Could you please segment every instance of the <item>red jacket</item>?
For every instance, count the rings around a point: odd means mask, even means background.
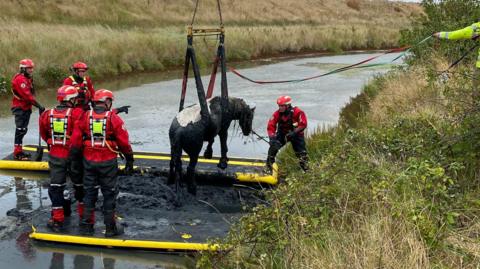
[[[14,76],[12,80],[12,89],[13,97],[11,105],[12,108],[20,108],[23,110],[32,110],[32,105],[36,103],[36,101],[33,90],[32,86],[33,80],[32,78],[28,78],[23,74],[19,73]]]
[[[288,109],[281,114],[278,110],[274,112],[271,118],[269,119],[267,127],[268,136],[271,137],[276,135],[278,129],[281,133],[285,135],[289,132],[295,130],[299,136],[304,136],[304,130],[307,126],[307,118],[305,114],[301,109],[297,107],[292,107],[294,108]]]
[[[116,114],[111,111],[105,110],[101,108],[96,108],[92,110],[84,112],[83,116],[76,124],[71,140],[71,146],[77,148],[83,148],[83,155],[86,160],[94,162],[102,162],[111,160],[117,158],[117,150],[125,154],[132,154],[132,149],[129,140],[129,136],[127,131],[125,128],[123,120]],[[106,123],[105,131],[106,137],[104,145],[96,145],[96,141],[92,146],[91,133],[91,123],[90,114],[93,117],[97,117],[104,118]]]
[[[69,112],[69,116],[67,118],[67,127],[65,132],[67,136],[65,145],[53,142],[55,141],[52,138],[52,125],[51,120],[54,114],[59,115],[66,115],[69,108],[62,106],[57,106],[56,108],[47,110],[40,116],[39,122],[40,134],[43,140],[50,146],[49,155],[59,158],[67,158],[69,154],[70,144],[70,139],[73,133],[74,127],[77,122],[83,115],[83,110],[79,108],[71,108]]]
[[[83,78],[83,82],[79,83],[76,82],[73,76],[69,76],[64,80],[63,85],[71,85],[76,87],[79,91],[79,97],[77,97],[77,103],[76,107],[83,107],[91,101],[95,93],[95,92],[91,79],[87,76]]]

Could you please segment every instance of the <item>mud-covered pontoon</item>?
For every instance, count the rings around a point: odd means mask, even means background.
[[[32,229],[31,238],[42,241],[90,246],[127,248],[173,251],[188,251],[217,250],[221,248],[218,244],[212,243],[214,239],[225,238],[231,226],[252,207],[263,202],[259,189],[268,187],[277,183],[277,174],[267,176],[261,172],[264,162],[258,160],[239,158],[230,158],[228,167],[224,172],[216,167],[218,159],[200,159],[197,168],[197,174],[200,182],[204,181],[204,185],[199,183],[196,197],[190,194],[183,188],[177,194],[172,186],[167,185],[170,156],[162,153],[135,152],[135,164],[138,172],[131,176],[120,176],[118,181],[120,193],[117,199],[117,213],[120,218],[119,222],[124,226],[124,235],[112,238],[105,238],[101,207],[102,200],[101,195],[96,210],[96,221],[94,236],[84,236],[79,233],[79,219],[75,211],[76,205],[72,203],[72,215],[65,220],[64,230],[55,233],[45,225],[50,217],[50,207],[39,208],[32,218]],[[11,155],[0,161],[0,169],[11,169],[19,171],[48,171],[48,154],[45,154],[42,161],[13,161]],[[23,148],[35,157],[36,146],[27,146]]]
[[[229,157],[228,167],[224,170],[217,168],[218,158],[214,157],[210,159],[199,158],[196,173],[199,178],[218,181],[230,181],[258,183],[263,183],[273,185],[277,184],[277,168],[275,167],[273,174],[264,174],[262,170],[264,163],[263,161],[256,159]],[[168,175],[169,169],[170,155],[165,153],[141,152],[134,152],[135,166],[141,170],[154,171],[163,175]],[[48,171],[48,154],[45,154],[42,161],[17,161],[13,160],[13,153],[0,160],[0,169],[11,170],[40,171]],[[30,145],[24,147],[24,151],[30,153],[34,156],[38,146]],[[181,158],[184,162],[185,172],[188,162],[188,155]],[[45,148],[43,152],[49,152]],[[123,163],[119,158],[119,164]],[[124,165],[120,165],[121,170]]]

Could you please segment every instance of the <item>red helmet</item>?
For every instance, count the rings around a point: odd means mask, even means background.
[[[77,69],[81,69],[88,70],[88,68],[87,64],[86,64],[82,62],[75,62],[72,66],[71,68],[74,70]]]
[[[104,102],[108,99],[114,100],[114,96],[112,92],[108,90],[104,89],[100,89],[96,91],[94,96],[93,99],[94,102]]]
[[[33,68],[34,66],[34,64],[32,60],[30,59],[23,59],[21,60],[20,60],[19,64],[19,68]]]
[[[76,97],[78,96],[78,92],[76,88],[74,86],[68,85],[64,85],[57,90],[57,101],[60,102],[66,101],[70,101]]]
[[[288,96],[284,95],[286,96],[280,96],[277,100],[277,104],[280,105],[287,105],[291,104],[292,99],[290,98],[292,97]]]

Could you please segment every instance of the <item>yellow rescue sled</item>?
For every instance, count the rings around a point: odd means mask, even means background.
[[[206,159],[200,157],[196,169],[198,178],[208,178],[208,180],[230,180],[234,182],[255,183],[261,183],[275,185],[278,183],[278,167],[274,164],[273,174],[264,174],[262,171],[264,165],[264,161],[256,159],[229,157],[228,168],[224,170],[217,168],[218,158]],[[167,176],[169,169],[170,155],[165,153],[143,152],[134,152],[135,163],[136,167],[142,170],[153,170]],[[0,169],[11,170],[38,171],[49,171],[47,153],[40,162],[30,161],[14,161],[12,155],[7,156],[2,160],[0,160]],[[30,145],[23,148],[24,150],[33,154],[36,152],[38,146]],[[188,156],[183,156],[182,159],[186,165],[188,162]],[[120,165],[121,170],[124,167]],[[49,151],[45,148],[45,152]]]

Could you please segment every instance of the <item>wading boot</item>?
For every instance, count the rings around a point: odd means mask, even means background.
[[[104,211],[104,222],[106,226],[105,235],[105,237],[112,237],[120,235],[124,233],[124,228],[116,223],[116,218],[115,211],[107,210],[109,211]]]
[[[64,219],[64,215],[63,208],[53,208],[51,212],[51,216],[50,220],[47,223],[47,227],[53,231],[55,232],[59,232],[63,229]]]
[[[23,152],[17,153],[19,154],[14,154],[14,159],[20,161],[27,161],[31,160],[31,155],[22,151]]]
[[[296,155],[299,159],[299,164],[302,169],[304,173],[308,172],[309,168],[308,156],[306,152],[302,152]]]
[[[47,223],[47,227],[54,232],[58,233],[62,231],[63,229],[63,222],[59,222],[52,219],[50,219]]]
[[[79,226],[79,231],[81,235],[85,235],[90,236],[94,234],[94,224],[89,223],[85,223],[82,221]]]
[[[110,224],[106,225],[105,237],[112,237],[124,234],[124,230],[123,226],[116,224],[118,223],[112,223],[114,224]]]
[[[84,210],[85,206],[84,208],[84,203],[82,202],[77,202],[77,213],[79,217],[79,221],[81,222],[83,217]]]
[[[79,225],[80,229],[79,229],[81,234],[84,235],[93,235],[94,231],[94,225],[95,221],[94,208],[84,208],[83,214]]]
[[[65,217],[70,217],[72,212],[71,207],[71,200],[67,199],[65,199],[64,202],[63,206],[64,214]]]

